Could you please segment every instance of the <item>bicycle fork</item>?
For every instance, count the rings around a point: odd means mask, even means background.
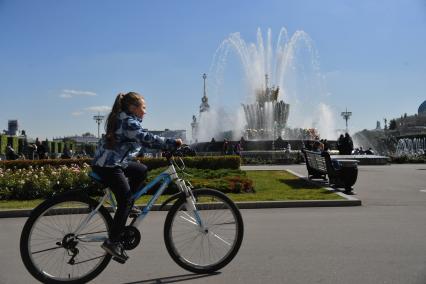
[[[178,186],[185,194],[186,203],[185,206],[188,213],[184,213],[185,216],[181,216],[181,218],[197,226],[199,231],[205,233],[209,232],[208,231],[208,230],[205,226],[203,221],[202,220],[198,210],[195,205],[196,204],[196,200],[191,190],[191,187],[186,184],[185,181],[180,179],[176,183]]]

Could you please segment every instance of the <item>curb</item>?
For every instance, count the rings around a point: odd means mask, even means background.
[[[297,200],[293,201],[269,201],[247,202],[236,202],[237,207],[240,209],[257,209],[280,208],[286,208],[309,207],[336,207],[357,206],[361,206],[361,201],[357,199],[353,200],[317,200],[301,201]],[[16,209],[12,210],[0,210],[0,218],[9,218],[28,217],[33,209]],[[160,210],[160,205],[154,205],[151,209],[151,211],[167,211],[170,206],[166,206]],[[77,209],[75,212],[74,212],[67,208],[67,213],[78,213]],[[60,213],[59,208],[57,213]]]
[[[312,184],[318,185],[325,188],[330,191],[337,194],[346,200],[311,200],[303,201],[305,200],[283,201],[268,201],[246,202],[236,202],[239,209],[257,209],[280,208],[314,207],[335,207],[358,206],[362,206],[362,201],[350,195],[345,194],[329,187],[326,187],[322,184],[311,180],[291,170],[285,169],[290,173]],[[33,209],[14,209],[10,210],[0,210],[0,218],[9,218],[28,217]],[[160,211],[160,206],[161,205],[153,205],[150,211]],[[161,211],[167,211],[172,205],[166,205]],[[64,209],[69,213],[70,213],[70,209]],[[56,210],[61,211],[61,208]],[[75,213],[78,213],[77,208]]]
[[[257,209],[280,208],[286,208],[309,207],[334,207],[357,206],[361,206],[361,201],[357,199],[355,200],[326,200],[292,201],[269,201],[247,202],[236,202],[239,209]],[[16,209],[12,210],[0,210],[0,218],[9,218],[28,217],[33,209]],[[151,211],[166,211],[169,209],[165,206],[162,210],[159,209],[160,205],[154,205],[151,209]],[[70,209],[66,209],[68,213]]]

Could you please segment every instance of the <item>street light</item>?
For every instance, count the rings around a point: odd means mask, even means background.
[[[105,116],[104,115],[100,115],[100,113],[98,113],[98,115],[93,116],[93,118],[96,122],[98,125],[98,138],[100,138],[100,125],[103,120]]]
[[[352,114],[352,112],[348,112],[347,109],[347,107],[345,112],[341,112],[341,115],[346,122],[346,132],[348,132],[348,121],[350,117]]]

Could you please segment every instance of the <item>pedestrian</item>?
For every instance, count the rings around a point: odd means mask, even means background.
[[[6,159],[9,160],[15,160],[19,158],[19,155],[18,155],[10,144],[8,144],[6,148]]]
[[[69,145],[65,144],[63,152],[61,156],[61,159],[71,159],[72,156],[71,151],[68,146]]]
[[[39,138],[36,138],[36,142],[35,143],[37,147],[37,152],[39,160],[40,159],[45,159],[46,157],[46,151],[44,145],[40,142]]]
[[[343,138],[344,150],[344,155],[351,155],[354,148],[353,144],[353,140],[352,139],[348,133],[345,133],[344,140]]]
[[[344,135],[342,134],[341,134],[338,139],[337,142],[337,148],[339,152],[339,155],[344,155],[345,148],[344,143],[345,143],[344,139]]]
[[[222,147],[222,155],[227,155],[228,151],[229,141],[228,143],[227,139],[224,139],[224,141]]]
[[[241,156],[241,149],[242,151],[241,143],[242,142],[238,141],[237,142],[234,146],[234,151],[235,155]]]

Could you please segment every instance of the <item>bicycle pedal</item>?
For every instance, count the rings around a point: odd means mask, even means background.
[[[117,262],[121,264],[123,264],[127,261],[122,259],[121,259],[117,257],[113,257],[112,259]]]

